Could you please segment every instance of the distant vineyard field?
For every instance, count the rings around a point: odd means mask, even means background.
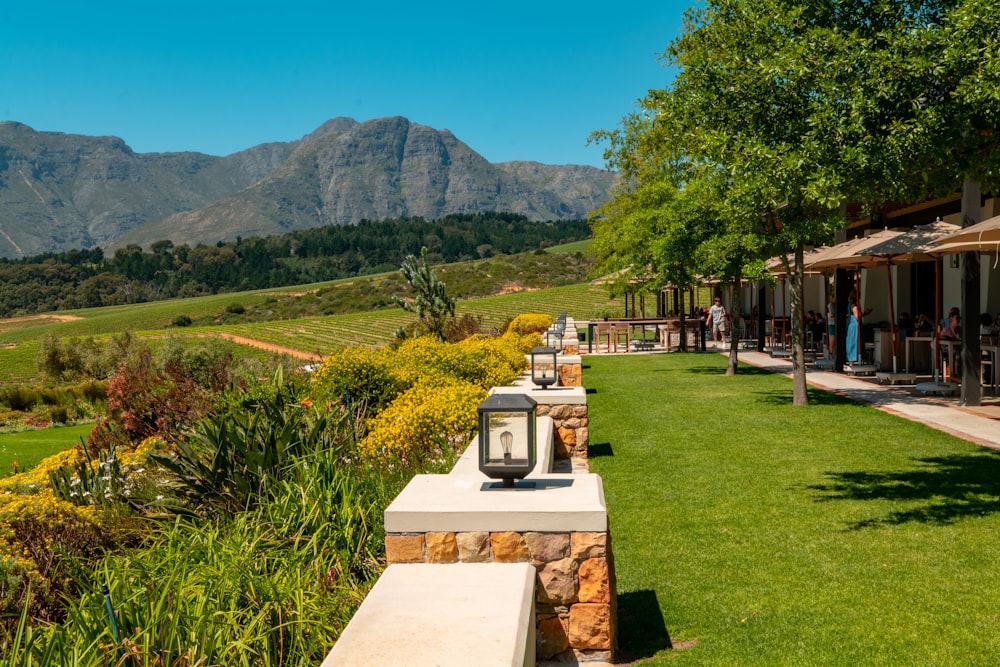
[[[268,291],[198,297],[188,299],[59,313],[60,318],[39,317],[0,321],[0,383],[31,383],[40,381],[37,370],[38,341],[41,336],[51,334],[63,338],[92,336],[97,337],[130,331],[142,337],[160,339],[167,335],[187,336],[229,334],[322,356],[337,348],[361,345],[376,346],[392,340],[397,329],[414,321],[415,316],[398,308],[394,308],[358,313],[252,323],[182,328],[168,326],[177,315],[186,314],[194,317],[204,313],[217,313],[232,303],[261,303],[276,291]],[[555,315],[564,310],[572,317],[581,321],[608,314],[617,315],[623,312],[622,300],[609,300],[605,288],[584,283],[461,301],[457,305],[457,316],[468,314],[481,320],[483,327],[494,328],[502,325],[509,319],[523,312],[543,312]],[[297,289],[304,292],[312,286]]]
[[[413,321],[415,316],[398,308],[352,314],[205,328],[211,332],[223,332],[269,343],[324,355],[337,348],[361,345],[378,345],[391,341],[397,329]],[[605,289],[587,284],[579,284],[526,292],[462,301],[458,303],[456,313],[458,317],[468,314],[480,320],[485,327],[499,327],[512,317],[525,312],[542,312],[557,315],[564,310],[575,319],[584,320],[616,309],[616,303],[609,300]],[[620,299],[617,304],[618,311],[623,309]]]

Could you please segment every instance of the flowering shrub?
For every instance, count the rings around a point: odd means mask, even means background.
[[[484,335],[475,335],[456,344],[442,343],[428,336],[406,341],[397,350],[395,372],[407,386],[412,386],[422,378],[430,376],[455,378],[473,383],[483,388],[510,384],[526,367],[525,353],[509,344],[513,339],[506,340]]]
[[[120,518],[101,504],[131,496],[137,486],[143,487],[151,481],[146,471],[150,455],[167,446],[161,438],[148,438],[134,448],[124,450],[116,457],[106,452],[91,458],[80,444],[44,458],[35,468],[0,480],[0,618],[18,619],[29,585],[31,589],[29,614],[33,619],[52,620],[59,614],[64,596],[70,589],[70,570],[100,553],[113,542],[121,544],[126,537],[121,532]],[[64,482],[58,492],[50,483],[54,479]],[[107,497],[112,490],[115,497]]]
[[[516,316],[508,323],[507,331],[520,334],[533,333],[541,333],[547,330],[555,321],[553,317],[547,314],[531,313],[527,313]]]
[[[522,354],[529,354],[533,348],[542,345],[543,341],[541,333],[534,332],[523,334],[509,331],[504,334],[499,339],[504,345],[517,350]]]
[[[352,402],[366,404],[373,410],[381,409],[409,385],[402,383],[399,377],[393,370],[394,362],[392,350],[387,348],[371,349],[360,347],[342,349],[330,355],[315,374],[313,380],[315,399],[341,401],[345,394],[349,394]]]
[[[485,388],[509,385],[524,371],[527,365],[525,352],[520,347],[520,337],[513,335],[500,338],[482,335],[474,335],[457,344],[458,349],[475,361],[476,374],[474,381]]]
[[[369,435],[358,444],[362,455],[372,461],[383,463],[398,459],[408,464],[418,460],[422,461],[451,455],[465,446],[477,429],[477,407],[486,395],[486,390],[468,382],[453,380],[443,383],[420,383],[403,393],[383,411],[368,421]]]
[[[62,598],[73,587],[70,576],[71,562],[66,553],[86,559],[95,555],[107,545],[99,514],[94,508],[77,506],[56,497],[50,488],[46,486],[31,494],[16,493],[7,488],[0,493],[0,616],[17,619],[26,601],[29,586],[31,590],[29,614],[34,619],[53,620],[58,615]],[[5,480],[5,486],[29,487],[34,483],[27,480],[9,482],[20,475]]]

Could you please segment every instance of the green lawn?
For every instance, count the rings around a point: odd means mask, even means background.
[[[72,426],[25,431],[14,433],[0,433],[0,477],[7,476],[13,472],[12,464],[16,461],[19,470],[26,470],[35,466],[44,458],[79,443],[81,437],[85,439],[93,428],[93,423]]]
[[[811,390],[809,408],[791,405],[791,380],[743,366],[738,376],[725,377],[725,357],[708,353],[624,357],[586,357],[584,370],[591,422],[591,469],[603,477],[613,536],[619,600],[619,631],[623,658],[649,665],[994,665],[1000,640],[1000,459],[996,452],[826,393]]]

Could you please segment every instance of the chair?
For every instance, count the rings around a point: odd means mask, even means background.
[[[606,322],[600,322],[596,324],[595,335],[596,349],[599,353],[602,339],[606,340],[607,348],[608,353],[612,351],[613,337],[613,324]]]
[[[630,324],[612,324],[612,331],[614,352],[617,351],[619,344],[623,345],[626,352],[629,351],[630,337]]]

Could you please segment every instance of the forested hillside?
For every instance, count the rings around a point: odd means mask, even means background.
[[[588,238],[590,229],[585,221],[529,222],[525,216],[512,214],[450,215],[431,222],[418,217],[366,222],[347,226],[333,225],[262,238],[255,237],[207,246],[174,245],[168,241],[155,242],[147,252],[137,245],[119,249],[109,258],[99,249],[51,253],[21,260],[0,260],[0,318],[59,310],[144,302],[169,298],[258,289],[322,281],[396,270],[407,254],[417,254],[426,246],[432,262],[452,262],[515,253]]]

